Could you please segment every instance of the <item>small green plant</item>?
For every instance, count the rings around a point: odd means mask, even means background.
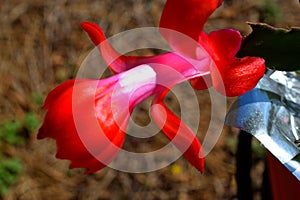
[[[8,121],[4,122],[0,128],[0,144],[3,143],[10,145],[24,145],[26,140],[26,135],[30,134],[36,130],[40,122],[36,115],[32,113],[27,113],[23,119],[17,119],[10,121]]]
[[[35,131],[38,127],[40,123],[40,121],[37,116],[33,113],[27,113],[25,116],[23,123],[24,127],[26,128],[29,133],[31,133]]]
[[[25,142],[24,138],[19,134],[22,128],[22,124],[21,120],[17,120],[19,119],[11,121],[5,122],[3,123],[0,129],[0,139],[1,143],[4,143],[10,145],[23,145]]]
[[[7,148],[12,146],[16,146],[20,148],[26,144],[26,140],[30,134],[34,132],[37,128],[40,122],[38,118],[35,114],[31,113],[27,113],[22,119],[17,119],[10,121],[4,121],[0,127],[0,150],[3,150]],[[17,181],[18,177],[22,174],[23,170],[23,166],[21,161],[19,158],[11,157],[14,155],[7,155],[3,153],[0,153],[0,197],[6,195],[9,190],[9,187]]]
[[[36,106],[41,107],[44,103],[44,99],[42,94],[35,92],[33,93],[32,93],[31,97],[33,102],[34,102]]]
[[[7,194],[9,190],[9,187],[16,182],[20,174],[22,173],[23,169],[22,163],[20,159],[16,158],[10,158],[0,154],[0,196],[3,196]]]

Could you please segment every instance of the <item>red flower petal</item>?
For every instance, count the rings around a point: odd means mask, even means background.
[[[109,164],[117,155],[124,141],[126,127],[131,113],[135,105],[152,95],[155,91],[156,72],[149,65],[143,65],[111,77],[106,79],[98,80],[79,79],[65,82],[48,94],[45,107],[47,111],[43,124],[38,133],[38,139],[42,139],[48,137],[55,139],[57,146],[57,152],[56,157],[62,159],[67,159],[71,161],[70,168],[79,167],[88,169],[87,173],[93,172],[98,170]]]
[[[239,31],[231,29],[221,29],[223,30],[219,30],[211,32],[208,36],[203,32],[202,32],[200,37],[199,38],[199,43],[203,45],[213,58],[213,59],[217,61],[220,60],[230,60],[235,58],[235,56],[239,50],[242,42],[242,36],[241,36]]]
[[[125,56],[121,55],[110,45],[101,28],[96,24],[89,22],[83,22],[79,24],[81,25],[81,27],[86,31],[95,45],[96,46],[98,46],[101,53],[105,61],[110,68],[114,73],[120,73],[130,68],[126,65],[126,60]]]
[[[109,66],[111,70],[115,73],[119,73],[140,65],[145,64],[153,63],[167,66],[173,68],[179,72],[182,72],[188,70],[194,70],[196,69],[202,71],[202,73],[209,70],[208,67],[191,60],[186,57],[177,53],[172,52],[159,55],[155,56],[127,56],[121,55],[116,51],[113,48],[108,42],[101,28],[96,24],[89,22],[82,22],[81,25],[83,29],[87,32],[94,44],[98,46],[101,53],[105,61]],[[196,42],[193,43],[197,44]]]
[[[190,82],[193,88],[197,90],[205,90],[211,87],[212,85],[212,81],[209,73],[208,75],[204,75],[204,76],[191,79]]]
[[[254,57],[246,57],[238,60],[235,56],[239,50],[242,42],[242,37],[238,31],[230,29],[221,29],[223,30],[214,31],[207,35],[202,31],[201,35],[199,39],[199,43],[202,44],[209,53],[213,59],[215,63],[211,68],[211,75],[212,83],[215,89],[222,94],[228,96],[238,96],[243,94],[255,87],[257,83],[264,74],[265,70],[265,62],[262,58]]]
[[[96,94],[101,94],[96,100],[93,91],[98,81],[90,80],[78,80],[78,86],[81,91],[82,96],[77,99],[73,99],[74,80],[71,80],[64,83],[52,91],[48,96],[46,102],[46,109],[48,109],[43,124],[38,133],[38,139],[42,139],[48,137],[55,139],[57,146],[57,158],[71,160],[71,167],[87,168],[91,172],[101,169],[114,159],[118,152],[118,147],[122,146],[124,139],[124,132],[120,130],[118,124],[114,123],[110,124],[102,120],[111,117],[112,113],[110,106],[111,106],[110,102],[102,101],[105,96],[106,89],[112,85],[107,85],[97,88]],[[93,98],[96,103],[101,101],[101,106],[106,109],[101,112],[102,116],[96,119],[97,124],[93,123],[93,118],[95,121],[95,110],[88,110],[90,101],[84,101],[89,98]],[[74,110],[73,106],[83,114],[79,116],[79,119],[74,118]],[[78,125],[85,128],[83,133],[79,134],[78,129]],[[105,134],[99,134],[99,125]],[[98,154],[96,156],[91,154],[91,149]],[[83,136],[85,142],[84,144],[82,140]],[[129,119],[124,119],[125,122]],[[106,142],[103,139],[105,136]]]
[[[107,40],[105,35],[104,34],[102,30],[97,24],[89,22],[81,22],[80,24],[82,28],[86,31],[95,45],[96,46],[97,46],[102,42],[106,40]]]
[[[160,22],[160,27],[174,30],[184,34],[188,36],[197,41],[205,23],[214,10],[222,4],[223,0],[167,0],[162,15]],[[172,35],[167,34],[163,34],[166,40],[172,45],[177,42],[172,39]]]
[[[185,158],[197,169],[203,174],[204,168],[204,161],[202,149],[201,145],[198,139],[194,133],[174,114],[167,108],[163,101],[164,96],[169,91],[165,91],[164,93],[155,99],[151,108],[151,113],[153,117],[157,124],[171,141],[180,151],[184,153]]]
[[[66,83],[60,85],[54,90],[50,92],[46,99],[44,104],[43,109],[49,109],[49,108],[51,105],[54,100],[55,102],[55,99],[59,98],[64,92],[70,89],[74,84],[74,80],[72,80],[65,82]]]
[[[212,77],[214,88],[222,94],[230,97],[242,95],[255,87],[258,82],[263,76],[265,72],[265,63],[264,59],[256,57],[245,57],[241,59],[234,59],[233,61],[225,63],[215,63],[221,68],[220,72],[222,80],[220,80],[219,75],[217,69],[212,70]]]

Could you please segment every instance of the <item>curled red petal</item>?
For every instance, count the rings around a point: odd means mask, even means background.
[[[190,75],[194,75],[197,70],[200,73],[205,73],[209,71],[209,67],[204,64],[190,58],[193,58],[192,54],[196,54],[192,48],[187,48],[187,51],[182,51],[183,55],[179,52],[170,52],[154,56],[127,56],[121,55],[111,46],[103,33],[102,29],[96,24],[89,22],[82,22],[81,25],[82,27],[89,35],[94,44],[97,45],[105,61],[109,66],[111,70],[115,73],[119,73],[130,69],[135,67],[139,65],[153,63],[167,66],[172,68],[186,76],[188,70]],[[201,56],[201,60],[204,57],[208,57],[207,53],[203,54],[202,52]],[[185,44],[192,39],[184,37],[185,41]],[[193,44],[199,48],[198,42],[192,41]],[[192,53],[187,52],[192,50]],[[184,56],[188,55],[189,57]]]
[[[38,139],[42,139],[48,137],[55,139],[57,146],[57,152],[56,157],[62,159],[67,159],[71,161],[70,168],[78,167],[88,169],[87,173],[96,171],[107,165],[116,157],[122,146],[124,141],[126,127],[131,113],[135,105],[152,95],[155,90],[156,73],[149,65],[143,65],[106,79],[98,80],[79,79],[68,81],[59,86],[51,92],[49,94],[46,100],[47,106],[46,105],[47,112],[43,124],[38,133]]]
[[[232,97],[233,96],[238,96],[243,94],[255,87],[258,81],[263,77],[265,70],[265,62],[262,58],[254,57],[247,57],[240,59],[235,57],[240,48],[242,40],[242,37],[238,31],[231,29],[221,29],[223,30],[214,31],[207,35],[203,32],[201,34],[199,39],[199,43],[205,48],[210,55],[214,63],[210,66],[211,78],[212,84],[217,91],[224,95]]]
[[[70,169],[71,167],[87,168],[89,172],[97,171],[105,166],[114,159],[123,143],[125,134],[116,123],[108,124],[102,120],[106,117],[110,117],[111,113],[110,104],[105,104],[109,109],[102,111],[102,118],[96,118],[96,124],[92,122],[93,118],[95,121],[95,112],[87,109],[90,105],[85,100],[89,96],[94,99],[95,102],[100,100],[96,99],[92,89],[98,84],[98,81],[90,80],[76,80],[79,88],[82,92],[82,97],[77,97],[80,99],[74,99],[73,96],[75,81],[71,80],[66,82],[59,86],[50,93],[49,94],[46,100],[47,107],[46,105],[47,112],[42,126],[39,130],[38,139],[42,139],[48,137],[55,139],[57,146],[57,152],[56,157],[62,159],[67,159],[71,161]],[[81,119],[76,119],[74,116],[73,104],[83,114],[78,117]],[[79,135],[78,126],[85,127],[84,132]],[[104,93],[107,88],[100,88],[96,92]],[[99,126],[103,131],[104,135],[99,134]],[[95,155],[90,152],[91,148],[97,153],[99,154]],[[84,143],[81,137],[85,138]],[[106,143],[102,140],[106,138]],[[105,86],[110,87],[110,85]],[[80,123],[79,125],[75,123]]]
[[[64,92],[70,89],[74,84],[74,80],[72,80],[65,82],[65,83],[58,86],[57,86],[55,90],[51,91],[47,97],[43,106],[43,109],[49,109],[49,108],[51,105],[54,100],[55,102],[55,99],[59,98]]]
[[[183,69],[185,65],[190,65],[183,57],[177,54],[171,52],[156,56],[125,56],[118,53],[110,44],[104,34],[100,26],[94,23],[88,22],[82,22],[81,27],[86,31],[93,42],[99,49],[105,61],[110,68],[114,73],[119,73],[130,69],[139,65],[145,64],[152,63],[162,64],[170,66],[174,65],[178,66],[182,66]]]
[[[217,8],[222,4],[223,0],[167,0],[162,15],[160,22],[160,27],[174,30],[184,34],[190,37],[196,41],[198,41],[198,38],[202,30],[204,25],[208,18],[216,8]],[[176,41],[172,40],[172,35],[163,33],[163,35],[170,44],[175,45]]]
[[[82,28],[86,31],[95,45],[96,46],[97,46],[102,42],[106,40],[108,40],[107,39],[102,30],[97,24],[89,22],[81,22],[80,24]]]
[[[222,94],[230,97],[242,95],[255,87],[260,79],[262,78],[265,72],[265,63],[264,59],[257,57],[245,57],[241,59],[235,59],[231,62],[219,63],[215,63],[221,68],[220,72],[217,69],[212,70],[212,77],[214,88]],[[219,72],[221,76],[219,76]]]
[[[167,91],[155,99],[151,108],[151,113],[155,121],[165,134],[171,141],[184,155],[187,160],[197,169],[203,174],[204,168],[204,159],[201,145],[198,139],[194,133],[174,114],[169,110],[163,102],[163,98],[167,92]]]
[[[128,58],[124,57],[126,56],[121,55],[110,45],[101,28],[96,24],[89,22],[84,22],[80,23],[81,27],[86,31],[95,45],[96,46],[98,46],[103,58],[107,64],[114,73],[119,73],[124,71],[128,69],[129,67],[128,68],[126,61]]]
[[[220,29],[222,30],[213,31],[208,34],[210,35],[206,35],[203,31],[200,37],[199,36],[199,41],[206,49],[209,52],[213,59],[217,61],[222,60],[230,60],[234,59],[241,46],[242,41],[242,37],[239,31],[231,29]]]

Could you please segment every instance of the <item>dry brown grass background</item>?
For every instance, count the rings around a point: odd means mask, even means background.
[[[54,0],[50,1],[34,0],[1,0],[0,8],[0,122],[22,118],[28,112],[35,113],[41,120],[44,113],[40,108],[39,98],[44,99],[48,92],[61,82],[75,77],[76,71],[85,57],[93,47],[92,43],[78,24],[83,21],[90,21],[100,24],[107,36],[111,36],[115,34],[132,28],[148,26],[157,26],[165,0]],[[17,157],[22,160],[24,171],[15,184],[11,186],[10,191],[3,199],[41,200],[52,199],[62,200],[71,199],[178,199],[234,199],[236,192],[234,147],[237,131],[233,129],[226,127],[214,150],[206,158],[206,167],[203,176],[196,170],[183,158],[179,159],[175,164],[155,172],[140,174],[130,174],[107,168],[90,175],[84,175],[82,170],[67,170],[68,162],[54,159],[55,147],[53,140],[36,141],[36,131],[28,136],[25,146],[1,146],[1,151],[11,157]],[[264,6],[260,3],[272,0],[244,0],[240,1],[231,0],[211,17],[205,28],[208,31],[226,27],[236,28],[246,35],[250,30],[244,21],[256,22],[264,19],[274,25],[282,27],[300,26],[299,14],[300,8],[297,0],[278,0],[279,14],[276,10],[274,17],[264,16],[262,11],[269,8]],[[209,95],[204,91],[199,91],[199,97],[201,112],[200,132],[205,132],[209,117],[209,109],[210,104]],[[261,185],[261,174],[264,167],[262,158],[255,161],[253,170],[255,199],[259,199],[259,192]],[[128,146],[135,148],[138,141],[128,138]]]

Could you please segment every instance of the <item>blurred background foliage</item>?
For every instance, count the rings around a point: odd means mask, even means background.
[[[55,143],[51,140],[36,141],[36,134],[45,112],[40,109],[48,92],[61,82],[75,77],[78,68],[85,57],[94,46],[78,24],[83,21],[90,21],[100,24],[108,37],[129,29],[148,26],[158,26],[160,16],[165,0],[54,0],[50,1],[34,0],[1,0],[0,5],[0,146],[0,199],[58,199],[181,199],[234,199],[236,195],[235,170],[235,149],[238,131],[225,126],[223,134],[212,152],[207,156],[205,174],[201,175],[182,158],[170,166],[155,172],[144,174],[129,174],[106,168],[99,172],[89,175],[83,175],[83,169],[68,170],[68,162],[55,159]],[[300,26],[299,2],[295,0],[227,0],[221,8],[213,14],[205,27],[206,31],[229,27],[240,30],[243,35],[250,33],[250,29],[244,22],[265,22],[280,27]],[[261,175],[264,168],[263,148],[258,143],[254,143],[253,147],[255,154],[253,172],[254,198],[259,199],[261,184]],[[199,135],[200,139],[207,129],[210,117],[210,103],[209,94],[205,91],[197,91],[201,113]],[[145,142],[131,138],[126,141],[129,149],[143,148],[151,152],[151,145],[160,141],[158,137]],[[148,117],[139,117],[138,112],[136,117],[143,121],[147,121]],[[138,111],[147,113],[148,108],[142,108]],[[233,101],[229,98],[228,103]]]

